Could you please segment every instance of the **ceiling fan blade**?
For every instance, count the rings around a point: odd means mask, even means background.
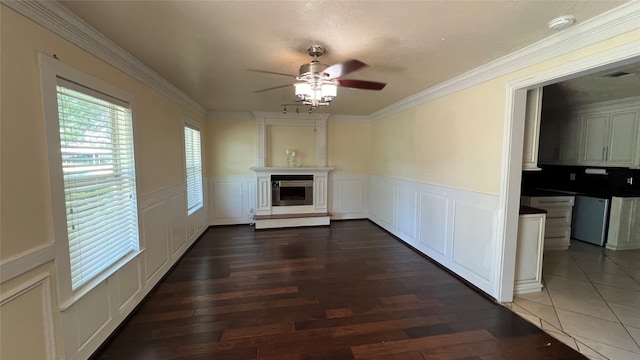
[[[344,62],[332,65],[325,69],[323,72],[329,75],[329,79],[338,78],[367,66],[368,65],[358,60],[352,59]]]
[[[268,91],[276,89],[288,87],[293,86],[293,84],[288,84],[284,85],[268,88],[255,91],[252,92],[254,93],[259,93]]]
[[[287,74],[283,73],[276,72],[263,70],[253,69],[246,69],[246,71],[256,72],[269,74],[285,76],[290,77],[296,78],[296,75]]]
[[[386,83],[375,82],[371,81],[358,80],[344,79],[336,79],[339,83],[341,87],[345,87],[352,88],[370,90],[382,90],[386,85]]]

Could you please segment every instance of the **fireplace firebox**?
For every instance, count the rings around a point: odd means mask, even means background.
[[[271,175],[272,193],[272,206],[288,206],[309,205],[313,205],[313,175]]]

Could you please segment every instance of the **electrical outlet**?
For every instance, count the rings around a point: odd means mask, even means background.
[[[627,184],[632,185],[633,185],[633,177],[630,177],[626,179]]]
[[[570,181],[575,181],[576,179],[576,174],[574,173],[570,173]]]

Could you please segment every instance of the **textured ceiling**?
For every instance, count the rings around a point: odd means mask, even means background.
[[[543,102],[546,109],[550,109],[564,107],[573,107],[587,104],[632,97],[640,97],[640,63],[636,63],[604,71],[551,85],[544,88]],[[617,78],[606,76],[618,72],[625,72],[632,75]]]
[[[291,103],[294,99],[293,86],[256,94],[252,91],[291,83],[288,77],[246,71],[246,69],[260,69],[296,75],[300,65],[311,60],[306,53],[307,46],[318,43],[326,47],[328,53],[319,60],[328,65],[354,58],[371,66],[351,74],[347,78],[387,82],[387,87],[379,92],[341,88],[331,106],[320,111],[346,115],[368,115],[404,98],[554,34],[547,26],[548,21],[560,15],[573,14],[579,23],[622,4],[627,1],[548,1],[61,1],[64,6],[172,83],[207,109],[215,111],[281,111],[281,103]]]

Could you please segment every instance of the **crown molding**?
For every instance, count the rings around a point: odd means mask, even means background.
[[[148,67],[139,60],[55,1],[43,1],[26,0],[22,1],[3,1],[2,4],[7,6],[17,12],[98,58],[117,69],[131,76],[144,84],[179,103],[195,113],[205,116],[206,112],[205,108],[199,104],[157,73]]]
[[[396,102],[370,115],[374,121],[479,84],[486,81],[529,67],[542,62],[609,39],[614,37],[640,28],[640,1],[634,0],[545,39],[458,76]]]
[[[309,120],[327,120],[332,115],[328,113],[314,113],[310,114],[294,113],[290,113],[284,114],[281,112],[269,112],[255,111],[251,113],[253,114],[254,118],[274,119],[286,119]]]
[[[217,121],[230,121],[249,120],[254,121],[255,119],[251,112],[235,112],[213,111],[209,111],[207,114],[207,119]]]
[[[370,117],[368,116],[354,115],[332,115],[329,120],[331,122],[370,122]]]

